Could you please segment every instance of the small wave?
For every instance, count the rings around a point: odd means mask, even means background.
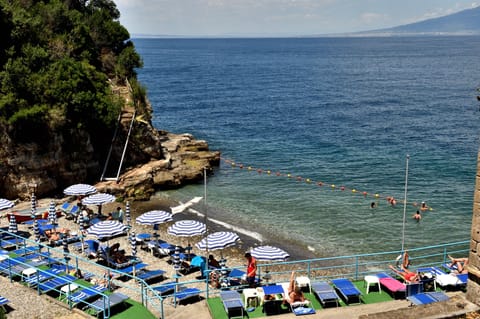
[[[211,218],[207,218],[210,222],[214,223],[223,227],[227,229],[229,229],[241,234],[248,236],[260,242],[261,242],[265,241],[262,235],[256,232],[250,231],[240,227],[232,225],[228,223],[215,219]],[[197,215],[201,217],[205,217],[206,216],[202,213],[198,211],[193,209],[189,209],[188,211]]]

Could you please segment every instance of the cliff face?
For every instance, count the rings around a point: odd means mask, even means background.
[[[43,140],[42,145],[33,143],[26,144],[15,141],[9,134],[8,128],[0,126],[0,197],[12,199],[19,198],[24,199],[29,198],[32,184],[36,184],[36,196],[53,195],[60,195],[65,187],[77,183],[86,183],[95,184],[100,191],[108,192],[128,200],[146,200],[158,189],[172,188],[203,179],[204,168],[211,172],[212,166],[218,165],[220,156],[219,152],[210,152],[206,141],[196,140],[189,134],[179,135],[156,130],[150,122],[151,108],[147,109],[147,114],[134,114],[134,109],[131,105],[128,91],[122,89],[125,106],[122,111],[116,137],[113,141],[112,135],[99,137],[92,133],[74,128],[60,132],[39,132]],[[130,137],[125,151],[123,164],[118,179],[116,178],[130,127],[131,125]],[[111,143],[112,147],[104,177],[108,177],[108,181],[100,181]],[[99,139],[113,142],[98,143]],[[117,180],[110,180],[113,176]]]

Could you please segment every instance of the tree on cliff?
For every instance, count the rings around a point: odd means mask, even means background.
[[[42,143],[46,137],[38,132],[60,131],[66,127],[87,130],[97,136],[105,136],[107,140],[111,138],[111,134],[102,134],[110,131],[119,113],[121,103],[112,92],[109,80],[122,83],[128,77],[136,84],[135,68],[141,67],[141,60],[129,38],[129,33],[118,21],[120,14],[112,0],[47,0],[43,1],[27,0],[0,0],[0,44],[0,125],[6,126],[9,133],[16,141]]]

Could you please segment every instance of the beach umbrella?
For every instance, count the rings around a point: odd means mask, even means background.
[[[177,244],[177,246],[175,246],[175,250],[173,256],[172,254],[173,261],[172,259],[172,264],[177,275],[181,268],[180,250],[180,248]]]
[[[217,232],[209,234],[209,235],[196,244],[197,248],[204,250],[211,250],[211,251],[215,250],[222,249],[232,246],[236,244],[236,242],[240,240],[239,236],[235,233],[231,232],[220,231],[222,232]]]
[[[50,203],[49,208],[48,219],[51,224],[57,224],[57,220],[55,204],[53,200]]]
[[[108,238],[126,233],[127,227],[121,223],[117,221],[111,220],[107,220],[96,223],[87,229],[87,234],[95,236],[100,239]]]
[[[160,210],[152,210],[154,211],[149,211],[144,213],[137,218],[136,219],[136,223],[144,225],[157,225],[162,223],[167,222],[172,220],[172,214],[168,212]]]
[[[285,251],[279,248],[272,246],[259,246],[254,248],[250,251],[250,252],[253,257],[260,261],[284,261],[291,256]]]
[[[113,202],[116,200],[116,197],[110,194],[104,193],[98,193],[89,196],[83,199],[82,200],[82,204],[87,205],[97,205],[98,207],[98,213],[101,214],[101,205]]]
[[[16,221],[15,215],[13,213],[11,214],[10,215],[10,221],[8,229],[8,232],[13,233],[17,233],[18,231],[18,227]]]
[[[136,257],[137,252],[136,241],[136,236],[134,230],[131,234],[130,239],[130,241],[132,253],[131,253],[133,257]]]
[[[63,190],[65,191],[63,191],[65,195],[74,196],[81,196],[90,195],[96,193],[97,191],[96,187],[88,184],[74,184]]]
[[[167,229],[167,231],[169,234],[181,237],[188,237],[202,235],[206,232],[206,225],[200,221],[192,220],[182,220],[176,222]]]
[[[38,220],[34,220],[33,228],[35,239],[36,242],[40,242],[40,231],[39,224]]]
[[[167,232],[172,235],[180,237],[190,237],[202,235],[207,232],[206,225],[200,221],[192,220],[182,220],[176,222],[167,229]],[[191,247],[189,242],[186,250],[190,251]]]
[[[6,209],[12,208],[14,206],[14,202],[11,201],[6,199],[0,198],[0,211]]]
[[[168,212],[161,210],[152,210],[154,211],[149,211],[144,213],[138,217],[136,219],[136,223],[143,225],[153,225],[154,232],[153,237],[154,235],[155,240],[157,240],[158,235],[156,231],[158,230],[158,225],[162,223],[167,222],[172,220],[172,214]]]
[[[129,201],[127,201],[126,204],[125,213],[125,217],[127,225],[127,226],[131,226],[131,222],[130,207]]]
[[[66,257],[69,252],[68,241],[66,236],[64,236],[62,240],[63,252]]]
[[[32,193],[31,198],[31,215],[32,219],[35,219],[36,215],[36,198],[34,193]]]

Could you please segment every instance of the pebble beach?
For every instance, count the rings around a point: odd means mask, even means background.
[[[1,288],[0,295],[10,300],[7,318],[74,318],[74,316],[83,317],[87,315],[78,310],[71,311],[64,305],[53,298],[38,295],[36,291],[17,282],[11,282],[7,277],[0,277]],[[134,219],[146,211],[155,210],[163,210],[170,211],[170,207],[179,204],[173,202],[157,200],[131,203],[132,229],[136,234],[143,233],[153,233],[152,226],[137,225]],[[196,318],[211,318],[205,302],[195,302],[175,307],[165,305],[164,310],[168,318],[191,318],[194,313]],[[165,279],[154,284],[158,285],[165,281],[171,280],[175,274],[175,270],[166,257],[157,257],[145,250],[140,249],[140,245],[137,245],[137,256],[142,262],[147,264],[147,270],[161,269],[166,271]],[[252,238],[242,237],[241,241],[236,245],[223,250],[222,254],[227,260],[227,267],[244,267],[244,252],[257,244]],[[198,250],[194,244],[199,241],[201,237],[186,238],[169,235],[166,228],[174,222],[159,225],[159,238],[173,244],[185,247],[189,244],[193,247],[193,253],[199,255],[206,255],[205,251]],[[73,220],[63,216],[58,219],[58,228],[65,228],[73,232],[79,232],[79,225]],[[127,235],[108,240],[108,245],[119,243],[121,249],[125,249],[126,255],[131,255],[131,246]],[[79,265],[83,272],[90,272],[101,278],[103,269],[94,266],[95,259],[91,259],[92,264],[83,262]],[[174,221],[186,219],[201,219],[194,213],[183,212],[174,215]],[[38,199],[37,212],[48,210],[51,198]],[[102,206],[102,212],[106,214],[114,210],[119,206],[125,208],[124,203],[110,203]],[[122,292],[139,301],[140,297],[128,289],[122,287],[120,281],[116,291]],[[14,210],[30,210],[31,202],[19,202],[15,207]],[[30,239],[34,238],[31,226],[18,224],[19,232],[27,232],[31,234]],[[199,271],[181,277],[180,281],[196,280]],[[74,198],[54,199],[57,209],[63,203],[67,201],[75,202]],[[225,230],[217,224],[207,222],[210,231]],[[7,218],[2,218],[0,227],[8,226]],[[81,252],[70,249],[71,253],[84,257]],[[198,288],[205,289],[205,283],[197,283]],[[216,250],[213,254],[217,259],[221,257]],[[88,235],[85,239],[96,239]],[[152,309],[156,317],[160,315]],[[92,208],[96,212],[96,207]],[[63,247],[58,247],[60,251]],[[130,280],[128,284],[132,285]]]

